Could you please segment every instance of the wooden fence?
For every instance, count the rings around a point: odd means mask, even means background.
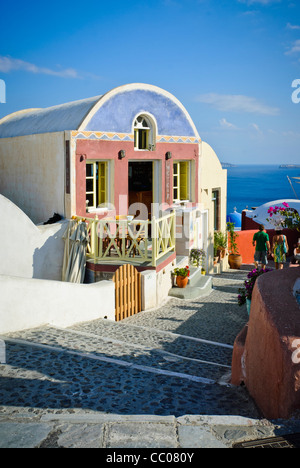
[[[120,267],[115,273],[113,279],[115,283],[115,301],[116,313],[115,317],[116,321],[120,321],[141,311],[141,275],[133,265],[127,264]]]

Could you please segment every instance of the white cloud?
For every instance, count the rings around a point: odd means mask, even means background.
[[[219,121],[221,126],[221,127],[229,129],[235,130],[238,128],[235,125],[229,122],[224,118],[223,118]]]
[[[243,95],[223,95],[215,93],[209,93],[198,96],[196,100],[200,102],[208,104],[217,109],[224,112],[235,112],[252,113],[268,115],[279,115],[279,109],[272,107],[266,105],[255,98]]]
[[[292,25],[291,23],[287,23],[287,28],[293,30],[300,30],[300,25]]]
[[[290,131],[286,131],[282,132],[282,135],[286,137],[299,138],[300,138],[300,132],[296,132],[289,130]]]
[[[252,123],[251,125],[250,123],[250,127],[254,129],[257,133],[262,134],[262,132],[259,127],[256,123]]]
[[[17,70],[21,70],[36,74],[44,74],[49,75],[66,78],[79,78],[78,72],[75,69],[71,68],[59,70],[54,70],[47,68],[38,66],[34,64],[18,59],[13,58],[6,56],[0,56],[0,72],[7,73]]]
[[[295,40],[297,41],[294,41],[290,49],[291,50],[289,50],[284,54],[288,55],[292,55],[295,54],[300,53],[300,40]]]

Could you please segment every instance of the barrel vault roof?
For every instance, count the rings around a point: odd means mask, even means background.
[[[100,131],[132,133],[134,120],[137,115],[144,112],[151,114],[157,123],[157,130],[160,135],[174,135],[199,138],[197,130],[190,116],[180,101],[167,91],[152,85],[133,83],[115,88],[103,95],[71,102],[42,109],[27,109],[9,115],[0,120],[0,138],[9,138],[35,134],[59,132],[71,130],[76,131]]]

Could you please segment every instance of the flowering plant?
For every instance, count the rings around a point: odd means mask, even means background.
[[[207,253],[202,249],[193,248],[190,252],[190,261],[196,263],[198,268],[199,267],[201,263],[202,265]]]
[[[187,266],[183,268],[175,268],[173,272],[175,276],[189,277],[190,273],[189,266]]]
[[[294,208],[289,207],[288,203],[284,202],[283,201],[282,206],[269,207],[268,212],[270,218],[267,218],[267,221],[274,225],[275,228],[287,228],[296,229],[300,232],[300,217],[298,212]]]
[[[258,277],[267,272],[269,272],[273,270],[268,268],[267,268],[259,270],[257,269],[252,270],[248,273],[247,278],[244,282],[244,287],[239,289],[238,301],[238,305],[241,306],[246,303],[246,299],[247,299],[251,300],[254,287],[256,281]]]
[[[285,221],[287,212],[287,208],[289,208],[289,206],[285,201],[281,206],[269,207],[268,212],[270,218],[267,218],[267,221],[274,225],[275,228],[281,228],[285,227]]]

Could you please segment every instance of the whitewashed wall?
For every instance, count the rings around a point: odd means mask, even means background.
[[[64,327],[80,322],[106,317],[111,320],[115,320],[115,287],[113,282],[107,281],[91,284],[74,284],[60,281],[62,268],[64,245],[62,236],[67,226],[68,221],[46,226],[35,226],[27,216],[15,205],[10,201],[0,194],[0,333],[6,333],[48,324]]]
[[[214,214],[212,198],[212,191],[216,189],[220,190],[220,230],[225,233],[226,229],[227,196],[227,170],[223,169],[218,157],[210,145],[205,142],[201,142],[201,168],[200,191],[200,200],[203,205],[204,210],[208,210],[208,271],[209,273],[213,272],[214,240],[214,223],[213,214]]]
[[[9,138],[0,138],[0,193],[8,198],[23,210],[35,224],[41,223],[48,220],[56,212],[64,216],[64,185],[65,137],[64,132],[55,133],[39,134]]]
[[[62,265],[63,261],[64,243],[62,237],[68,225],[68,221],[64,221],[59,223],[39,226],[34,225],[27,215],[8,199],[0,194],[0,274],[32,278],[57,280],[61,280]]]
[[[54,326],[65,327],[82,322],[106,317],[111,320],[115,320],[115,291],[114,282],[106,281],[90,284],[80,284],[5,276],[0,276],[0,334],[23,330],[49,324]]]

